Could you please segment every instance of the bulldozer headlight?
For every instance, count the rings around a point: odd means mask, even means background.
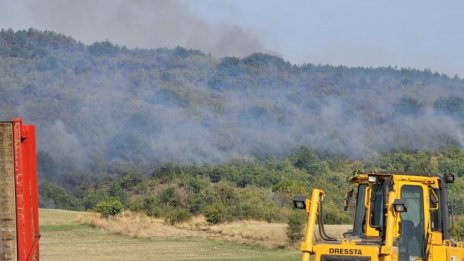
[[[306,203],[305,205],[306,197],[301,195],[297,195],[297,197],[296,195],[293,201],[294,205],[295,208],[300,209],[306,209]]]
[[[371,183],[376,183],[377,181],[377,177],[375,176],[368,176],[368,182]]]
[[[445,179],[446,183],[454,183],[455,179],[455,178],[453,174],[445,174]]]
[[[399,213],[406,212],[407,212],[407,209],[405,201],[402,199],[395,199],[393,203],[394,210]]]

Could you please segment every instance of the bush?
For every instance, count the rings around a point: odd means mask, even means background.
[[[125,206],[129,206],[128,205],[129,198],[128,193],[126,193],[119,182],[112,182],[108,189],[107,194],[109,197],[117,199]]]
[[[128,173],[127,173],[122,177],[121,186],[126,189],[129,189],[138,185],[143,181],[143,178],[141,174],[134,172],[130,172]]]
[[[70,210],[81,210],[82,206],[81,202],[75,197],[67,192],[66,190],[59,186],[48,182],[41,182],[40,185],[40,207],[54,208]]]
[[[197,193],[190,195],[190,197],[188,199],[188,203],[189,209],[191,213],[196,215],[201,213],[201,212],[204,207],[208,202],[208,196],[205,194],[207,193]]]
[[[217,204],[215,205],[211,205],[205,208],[204,213],[205,218],[208,223],[211,224],[219,224],[225,222],[225,208]]]
[[[462,220],[456,223],[455,224],[452,230],[452,235],[455,239],[460,240],[464,240],[464,220]]]
[[[180,203],[181,199],[174,186],[169,186],[161,191],[158,196],[159,203],[164,206],[171,207],[175,208],[180,206]]]
[[[348,224],[350,221],[349,217],[344,213],[346,212],[334,211],[326,211],[326,213],[324,213],[324,223],[327,224]]]
[[[296,210],[292,212],[292,213],[289,217],[287,223],[287,230],[286,232],[289,243],[292,245],[301,240],[304,235],[303,229],[304,229],[306,218],[305,212],[300,210]]]
[[[163,212],[156,197],[154,196],[145,196],[147,197],[137,199],[131,206],[130,209],[133,211],[139,211],[143,212],[147,215],[153,217],[159,217],[161,216]]]
[[[243,219],[263,220],[269,222],[276,220],[285,221],[285,218],[279,218],[282,214],[282,209],[277,207],[272,200],[272,192],[268,189],[262,189],[254,187],[248,187],[248,188],[237,190],[237,196],[238,200],[235,204],[228,206],[226,213],[226,220]]]
[[[172,225],[176,224],[177,223],[188,221],[192,216],[192,214],[186,210],[182,209],[174,209],[167,211],[164,218],[166,222]]]
[[[94,209],[95,205],[99,202],[106,198],[105,193],[103,193],[100,191],[89,191],[91,192],[87,192],[82,201],[83,206],[85,210],[92,209]]]
[[[123,210],[123,206],[121,202],[118,200],[114,198],[108,198],[103,200],[102,200],[95,205],[94,210],[102,215],[102,217],[109,218],[110,216],[114,216],[118,214]]]

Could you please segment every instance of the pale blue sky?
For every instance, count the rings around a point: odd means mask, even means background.
[[[194,12],[212,24],[225,23],[234,23],[253,31],[261,41],[265,48],[278,53],[285,58],[295,63],[313,63],[360,66],[388,66],[409,67],[421,69],[427,68],[452,75],[457,74],[464,77],[464,1],[362,1],[358,0],[316,1],[293,0],[287,1],[206,0],[202,1],[190,1],[189,5]]]
[[[20,0],[0,2],[0,28],[26,29],[30,27],[57,31],[89,44],[95,41],[109,40],[120,45],[147,48],[184,46],[209,52],[216,56],[245,56],[256,51],[274,53],[293,63],[300,64],[307,63],[358,66],[395,66],[408,68],[429,69],[450,75],[464,77],[464,1],[428,1],[424,0],[392,1],[328,0],[324,1],[284,0],[184,0],[161,1],[141,0],[80,0]]]

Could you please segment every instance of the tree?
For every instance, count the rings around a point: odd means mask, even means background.
[[[48,152],[40,151],[37,154],[37,166],[39,175],[47,180],[54,180],[56,177],[56,171],[55,164],[53,159]]]
[[[290,216],[289,217],[287,223],[287,230],[286,232],[288,240],[291,245],[293,245],[300,240],[304,235],[303,231],[305,223],[305,218],[306,216],[304,211],[298,210],[294,210]]]
[[[423,106],[417,99],[409,97],[402,97],[398,103],[396,105],[396,109],[395,107],[396,112],[397,112],[404,115],[414,116],[418,116],[419,114],[422,110],[422,106]]]
[[[95,56],[108,56],[115,55],[120,49],[118,46],[114,45],[107,40],[106,41],[100,42],[96,42],[89,46],[88,49],[89,53]]]
[[[317,154],[312,150],[306,147],[303,146],[294,151],[290,157],[293,162],[294,166],[300,169],[305,169],[309,171],[311,164],[316,163],[314,162],[319,162],[320,160]]]
[[[160,192],[158,196],[159,203],[164,206],[169,207],[175,208],[180,207],[181,201],[180,197],[174,186],[169,186]]]
[[[81,210],[82,208],[81,202],[73,196],[67,193],[63,188],[49,182],[41,182],[39,186],[40,186],[40,207],[52,208],[56,208],[70,210]]]
[[[450,115],[450,116],[464,118],[464,99],[460,97],[456,97],[452,96],[454,97],[441,97],[436,100],[434,104],[434,110],[437,112]]]
[[[108,219],[110,216],[112,217],[122,212],[123,208],[123,207],[122,203],[118,200],[114,198],[107,198],[97,203],[94,209],[96,212],[101,214],[101,216]]]

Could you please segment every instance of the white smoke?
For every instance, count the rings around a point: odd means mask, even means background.
[[[236,25],[211,25],[190,11],[188,5],[177,0],[167,1],[136,0],[132,1],[124,0],[83,0],[79,1],[65,0],[48,0],[42,1],[26,0],[17,2],[4,1],[0,2],[0,23],[3,28],[23,29],[34,28],[45,30],[50,30],[68,35],[87,44],[108,39],[114,43],[131,48],[153,48],[164,47],[173,48],[177,46],[203,50],[219,57],[228,56],[245,56],[255,52],[264,52],[265,50],[260,42],[252,32]]]

